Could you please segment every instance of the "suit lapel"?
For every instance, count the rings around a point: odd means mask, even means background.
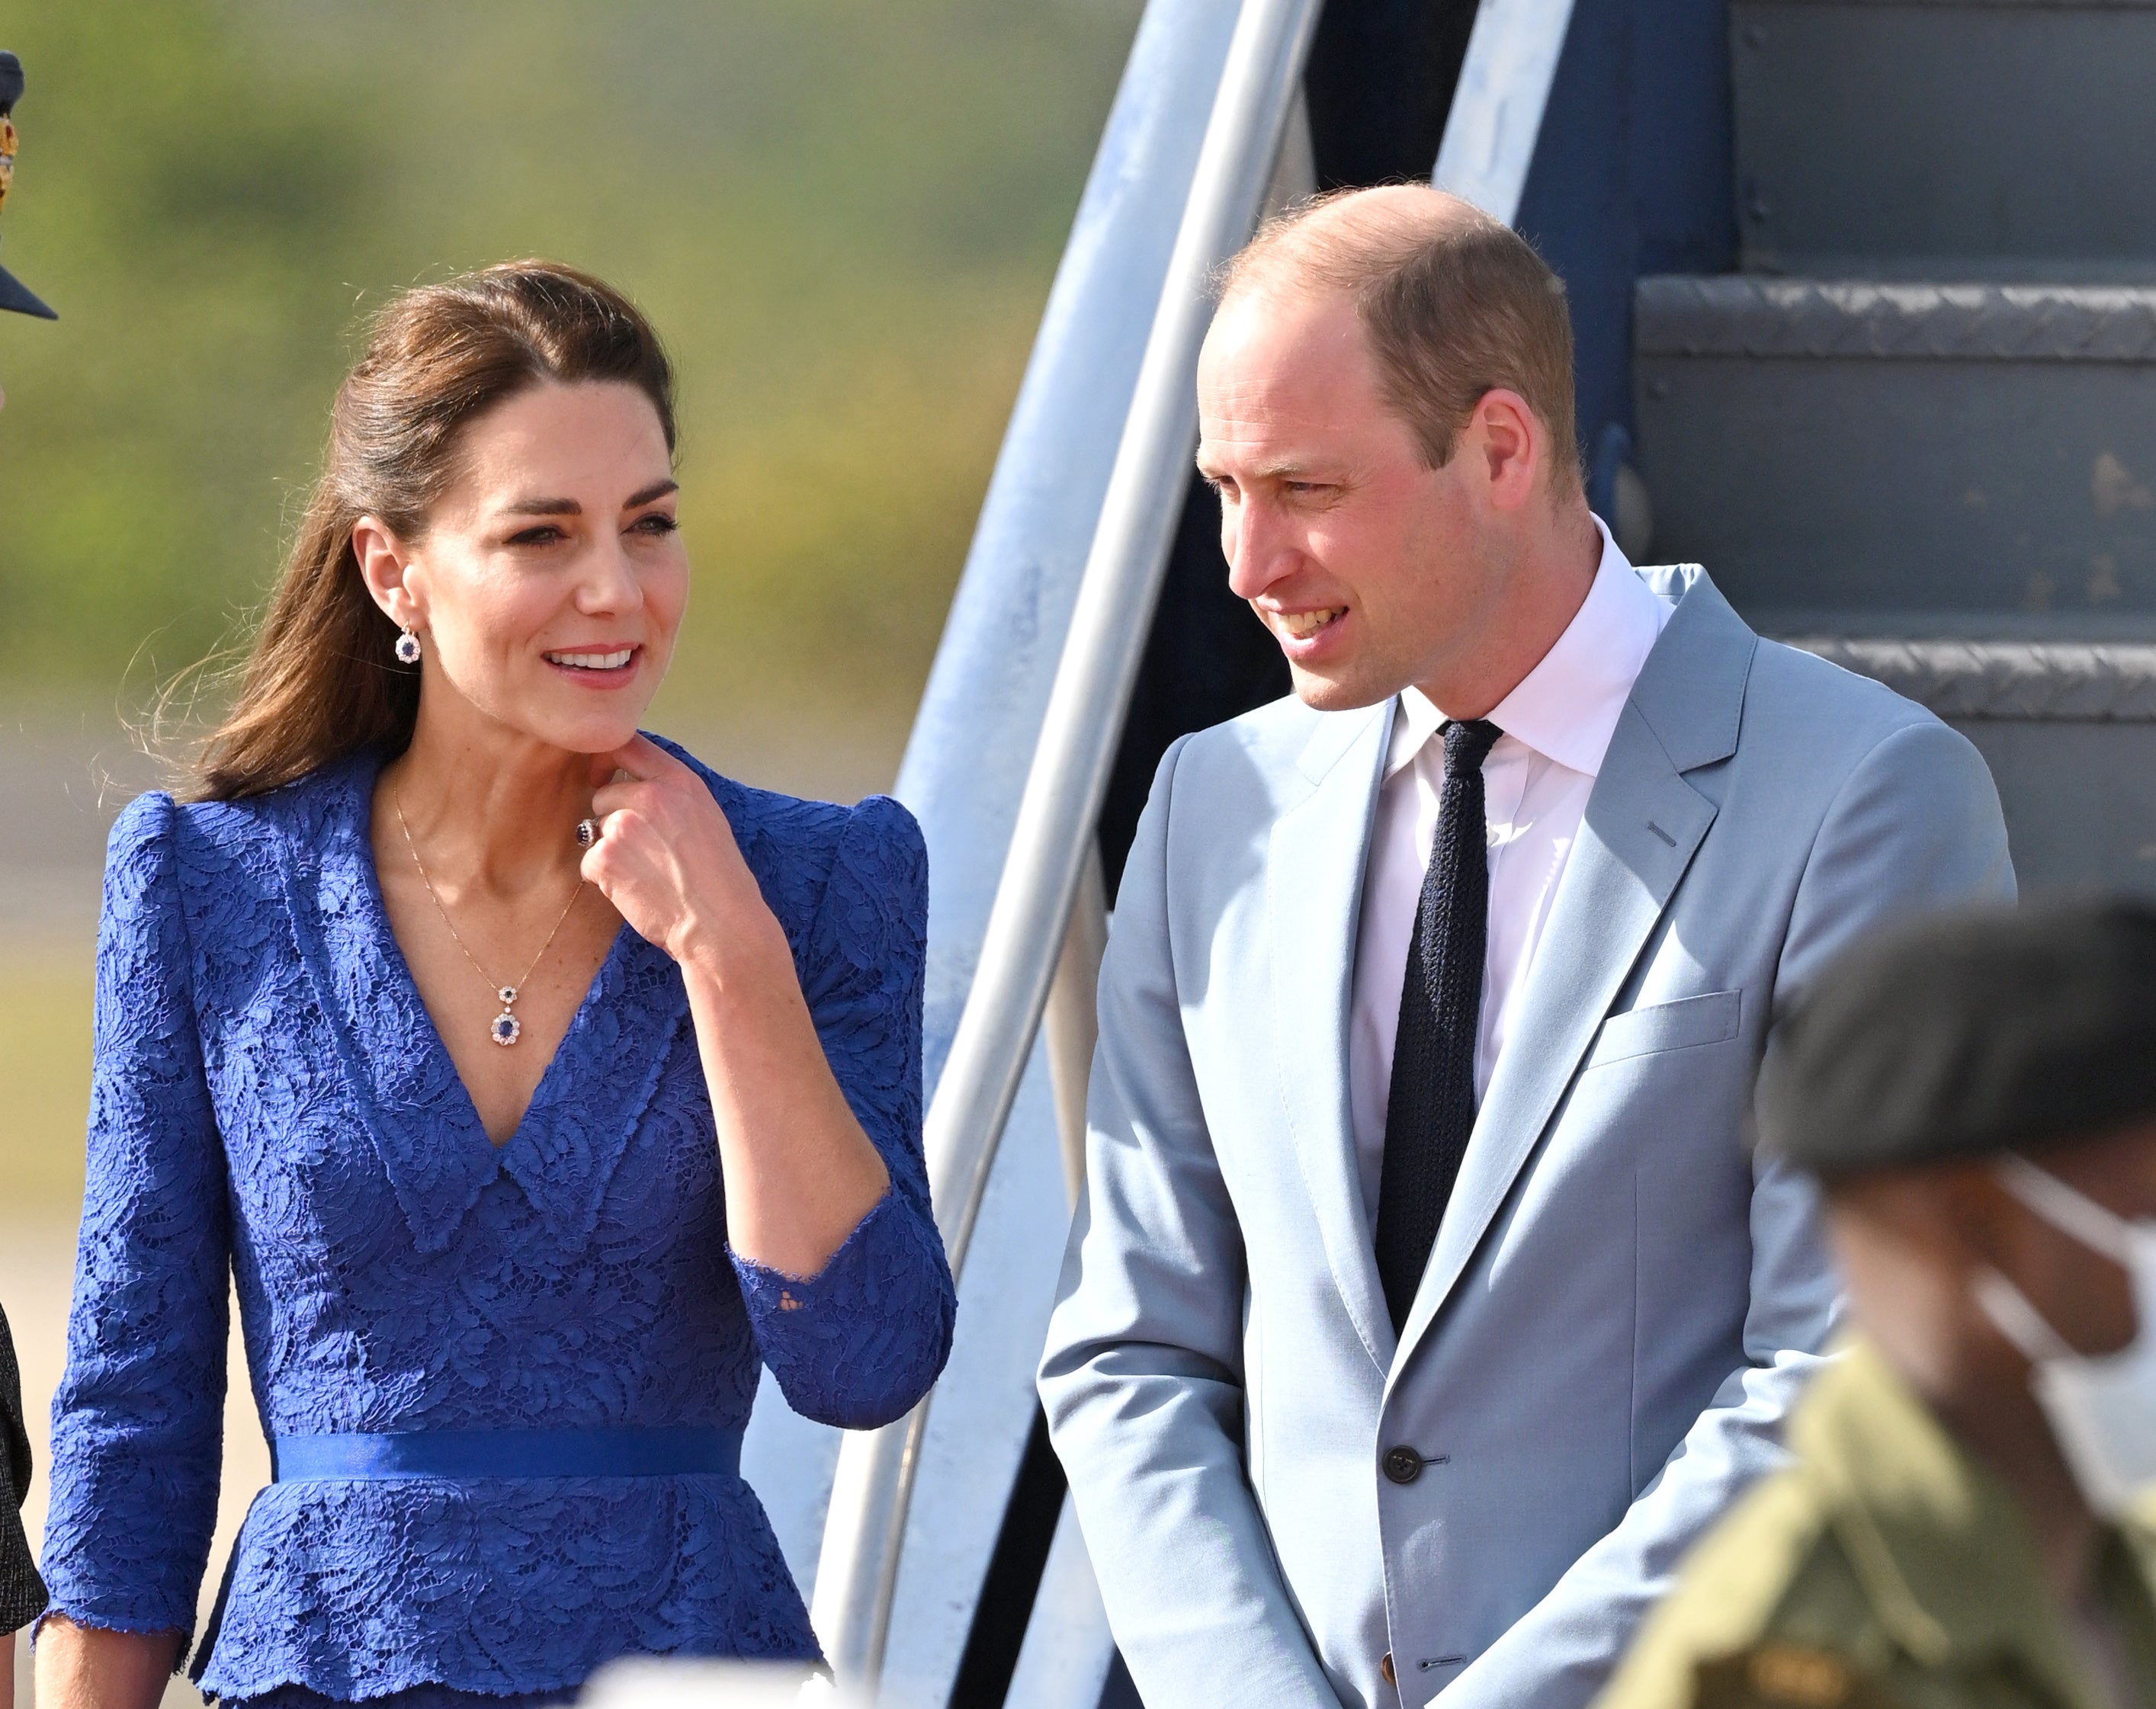
[[[1756,639],[1699,571],[1683,578],[1684,596],[1650,654],[1620,717],[1591,795],[1523,991],[1519,1015],[1496,1066],[1392,1367],[1395,1378],[1456,1286],[1545,1132],[1610,1005],[1616,999],[1714,819],[1717,809],[1683,775],[1735,752],[1744,686]]]
[[[1362,1196],[1348,1094],[1348,1034],[1353,965],[1368,842],[1395,702],[1375,711],[1327,716],[1299,760],[1311,792],[1276,819],[1268,845],[1266,914],[1270,931],[1271,1055],[1301,1173],[1321,1231],[1329,1266],[1358,1336],[1381,1372],[1391,1363],[1394,1343]]]

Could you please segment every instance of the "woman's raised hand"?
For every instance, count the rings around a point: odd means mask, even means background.
[[[795,1278],[814,1277],[889,1188],[890,1175],[835,1080],[797,978],[788,942],[737,848],[730,824],[700,775],[642,736],[594,761],[594,778],[628,775],[597,788],[593,802],[601,834],[583,859],[583,871],[640,935],[670,954],[682,968],[710,1093],[725,1183],[728,1243],[737,1255]]]
[[[790,950],[738,848],[729,823],[701,777],[647,738],[641,736],[594,762],[596,771],[618,780],[603,783],[593,796],[599,835],[582,860],[582,872],[638,933],[682,964],[721,975],[744,952],[762,962],[776,953],[790,965]]]

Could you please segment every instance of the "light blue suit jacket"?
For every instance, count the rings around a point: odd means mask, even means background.
[[[1621,714],[1411,1313],[1396,1340],[1383,1301],[1350,1131],[1346,1029],[1365,853],[1390,726],[1390,707],[1322,715],[1287,700],[1183,741],[1165,757],[1127,863],[1103,973],[1085,1200],[1075,1222],[1040,1383],[1115,1633],[1146,1701],[1160,1708],[1445,1703],[1475,1709],[1572,1709],[1589,1701],[1685,1549],[1743,1486],[1779,1462],[1779,1427],[1834,1329],[1838,1301],[1807,1184],[1748,1153],[1754,1078],[1770,1022],[1838,949],[1888,917],[2014,890],[1994,785],[1968,742],[1884,687],[1754,635],[1696,567],[1641,572],[1678,604]],[[1396,1444],[1428,1462],[1407,1485],[1380,1469]]]

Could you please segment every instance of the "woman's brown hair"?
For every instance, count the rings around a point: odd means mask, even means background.
[[[244,667],[234,706],[202,747],[185,793],[192,799],[232,800],[265,793],[366,747],[395,753],[409,743],[418,704],[419,669],[395,659],[396,628],[367,593],[352,547],[352,530],[362,516],[377,516],[407,542],[422,539],[431,511],[457,479],[462,432],[485,412],[542,382],[618,382],[637,387],[656,408],[670,451],[676,440],[671,368],[654,329],[627,297],[598,280],[557,263],[523,259],[411,290],[391,300],[374,321],[365,352],[336,393],[321,471]]]

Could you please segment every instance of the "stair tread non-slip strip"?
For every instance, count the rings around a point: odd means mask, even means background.
[[[2092,643],[1856,637],[1811,634],[1781,637],[1787,644],[1875,680],[1945,718],[2156,723],[2156,643]]]
[[[1815,359],[1856,358],[1925,361],[2156,363],[2156,285],[1960,284],[1794,279],[1766,275],[1657,275],[1640,280],[1635,294],[1635,351],[1640,356]]]

